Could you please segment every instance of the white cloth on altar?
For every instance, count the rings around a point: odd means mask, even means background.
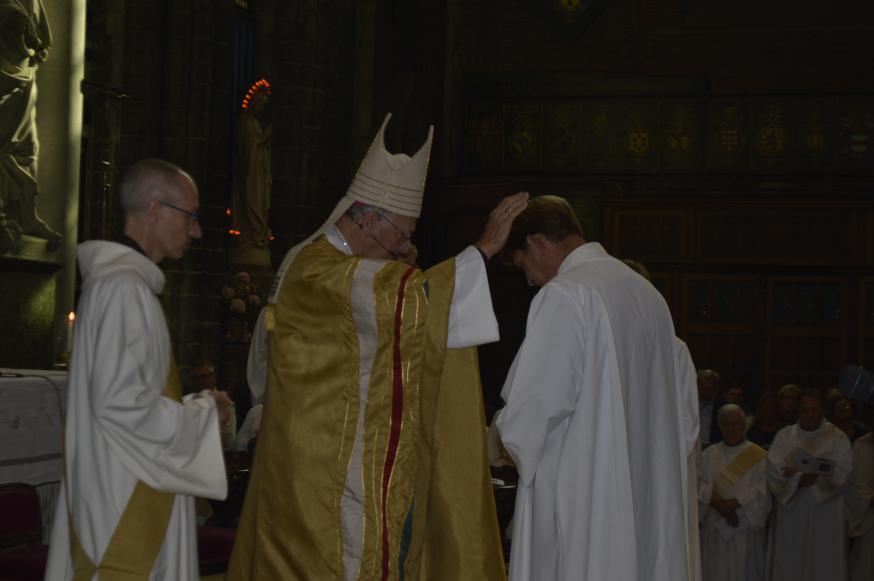
[[[663,298],[651,284],[605,252],[599,243],[588,243],[574,250],[533,300],[528,315],[526,337],[512,365],[502,393],[506,404],[495,422],[502,441],[519,470],[510,570],[511,581],[593,580],[628,581],[674,581],[690,578],[687,566],[687,448],[696,435],[687,433],[687,422],[683,419],[680,387],[683,381],[672,320]]]
[[[263,413],[263,404],[257,404],[249,410],[240,429],[237,433],[232,449],[235,451],[247,451],[248,447],[250,441],[257,436],[260,430],[260,426]]]
[[[216,406],[212,397],[191,398],[185,405],[162,396],[171,363],[171,345],[158,295],[164,286],[164,275],[153,262],[129,247],[111,242],[93,241],[79,245],[78,257],[83,279],[83,291],[78,306],[68,394],[65,451],[66,455],[65,486],[61,486],[51,535],[46,580],[72,579],[66,498],[70,499],[73,522],[84,550],[94,563],[99,563],[138,480],[158,490],[177,494],[166,536],[149,578],[154,579],[197,579],[198,567],[193,496],[224,499],[227,487]]]
[[[735,446],[728,446],[723,442],[712,445],[703,451],[699,480],[699,493],[701,524],[701,557],[704,581],[764,581],[767,537],[766,524],[771,505],[770,493],[767,478],[767,463],[764,457],[740,478],[724,497],[736,499],[745,513],[749,522],[747,530],[726,541],[717,529],[717,525],[725,519],[709,504],[716,480],[725,468],[731,464],[741,452],[753,444],[745,441]]]
[[[852,450],[845,434],[824,420],[818,429],[810,432],[804,430],[797,424],[785,427],[778,432],[768,452],[768,472],[769,486],[776,500],[769,542],[769,557],[772,581],[828,581],[847,578],[847,536],[846,532],[844,491],[852,469]],[[834,473],[830,476],[820,475],[813,485],[799,488],[801,472],[787,478],[782,475],[782,468],[792,465],[794,455],[800,445],[814,456],[828,458],[835,462]]]
[[[871,432],[856,441],[853,447],[853,474],[852,483],[847,494],[847,505],[850,536],[855,538],[850,557],[850,581],[871,581],[874,577],[874,507],[872,503],[874,499],[874,439]]]

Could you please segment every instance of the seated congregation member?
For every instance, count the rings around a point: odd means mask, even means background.
[[[202,359],[194,363],[189,371],[190,387],[189,391],[193,393],[200,393],[206,390],[213,392],[223,391],[226,396],[226,391],[217,389],[217,376],[215,365],[210,361],[206,359]],[[230,419],[222,430],[221,437],[223,450],[230,450],[236,437],[236,424],[237,424],[235,407],[231,404],[226,406]],[[229,394],[227,400],[231,402]]]
[[[869,431],[865,424],[855,419],[855,410],[852,400],[845,396],[841,395],[832,401],[832,423],[838,428],[845,433],[851,443],[854,443]]]
[[[847,495],[847,505],[850,536],[854,538],[850,558],[850,581],[874,581],[874,439],[870,430],[866,435],[859,438],[853,446],[853,457],[854,461],[852,482]],[[868,426],[872,423],[871,410],[868,409]]]
[[[352,182],[324,225],[311,237],[290,250],[281,264],[255,336],[261,356],[250,358],[256,381],[266,392],[256,454],[227,578],[237,580],[365,581],[397,578],[472,581],[500,580],[505,576],[493,495],[486,461],[484,414],[474,346],[499,340],[484,261],[502,249],[514,218],[527,206],[527,192],[504,198],[489,215],[481,238],[454,257],[424,272],[407,263],[413,259],[410,244],[421,210],[434,128],[416,155],[392,154],[385,149],[384,132],[391,116],[385,119]]]
[[[726,404],[719,410],[718,419],[723,441],[710,446],[703,452],[699,481],[699,492],[701,523],[702,577],[704,581],[762,581],[765,573],[766,523],[770,507],[770,494],[767,481],[767,451],[745,439],[746,416],[741,407],[734,404]]]
[[[710,369],[699,369],[697,377],[698,396],[699,402],[700,434],[701,444],[704,447],[721,440],[721,435],[719,431],[717,416],[719,409],[724,402],[721,398],[721,377],[719,373]]]
[[[801,390],[797,385],[791,384],[785,384],[777,391],[778,407],[778,412],[781,420],[786,427],[795,424],[798,420],[798,413],[800,402]]]
[[[767,450],[770,446],[778,432],[785,427],[779,416],[777,394],[771,391],[766,391],[760,395],[756,405],[755,412],[750,428],[747,434],[747,439]]]
[[[800,397],[799,418],[798,423],[784,428],[778,433],[768,453],[768,473],[769,485],[775,497],[775,511],[771,539],[772,581],[830,581],[847,578],[847,545],[844,494],[852,469],[852,451],[846,435],[824,419],[824,401],[820,391],[808,390]]]

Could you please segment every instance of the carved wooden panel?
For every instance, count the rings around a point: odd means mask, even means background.
[[[612,222],[609,229],[609,247],[612,254],[621,258],[629,258],[643,262],[658,261],[678,262],[685,260],[686,250],[685,244],[687,225],[686,213],[681,211],[636,210],[638,211],[617,211],[612,214]]]
[[[847,345],[847,285],[845,279],[835,277],[811,278],[774,277],[770,280],[768,286],[767,349],[767,373],[772,388],[791,382],[802,386],[826,389],[834,386],[840,367],[846,363]]]
[[[778,95],[708,95],[703,88],[667,87],[657,80],[621,81],[590,80],[579,87],[552,77],[550,83],[529,75],[509,73],[505,75],[468,75],[465,81],[466,135],[462,167],[477,174],[487,167],[507,172],[532,170],[568,174],[582,169],[637,173],[720,171],[718,172],[783,174],[787,172],[871,174],[874,160],[874,99],[870,95],[846,96],[792,94]],[[500,154],[483,145],[484,140],[502,147]],[[503,141],[495,141],[499,131],[505,135]]]
[[[867,216],[867,225],[865,229],[867,236],[865,241],[867,250],[866,255],[868,265],[869,264],[874,264],[874,212],[869,212]]]
[[[868,369],[874,369],[874,277],[866,277],[861,280],[860,305],[860,318],[859,316],[861,330],[860,337],[860,364]]]
[[[851,212],[796,211],[791,213],[786,211],[742,211],[727,210],[718,212],[704,211],[697,215],[696,228],[698,242],[695,246],[699,261],[748,263],[811,264],[848,264],[856,260],[857,246],[856,220]]]
[[[681,303],[685,307],[682,313],[682,328],[697,366],[716,369],[729,381],[741,382],[754,392],[757,388],[762,367],[762,341],[759,333],[760,319],[761,286],[755,277],[700,274],[685,275]]]

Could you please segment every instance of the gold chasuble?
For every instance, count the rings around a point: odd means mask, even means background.
[[[475,349],[446,350],[446,336],[455,272],[454,259],[425,272],[399,262],[388,261],[373,274],[372,290],[376,343],[367,385],[360,458],[361,512],[360,563],[355,580],[463,581],[502,580],[505,576],[485,450],[483,405]],[[353,285],[363,258],[346,256],[321,237],[298,253],[286,276],[273,309],[268,387],[253,469],[227,579],[322,581],[344,579],[343,496],[359,423],[361,356],[358,327],[353,309]],[[412,536],[402,542],[405,526]]]

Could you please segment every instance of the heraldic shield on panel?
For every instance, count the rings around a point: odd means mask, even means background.
[[[542,13],[550,24],[566,35],[572,37],[579,35],[597,18],[613,0],[530,0],[535,9]]]

